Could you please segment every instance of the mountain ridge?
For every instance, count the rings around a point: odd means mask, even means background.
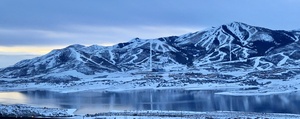
[[[7,77],[11,78],[24,77],[32,77],[54,73],[75,70],[86,75],[92,75],[96,73],[107,72],[145,71],[148,71],[150,66],[150,51],[152,55],[151,60],[154,69],[163,69],[169,71],[171,66],[184,67],[189,69],[206,66],[227,67],[226,63],[237,70],[241,70],[239,65],[243,63],[244,69],[251,68],[258,70],[263,70],[285,66],[297,67],[300,57],[300,31],[295,31],[273,30],[265,28],[248,25],[240,22],[232,22],[221,26],[192,33],[188,33],[180,36],[171,36],[154,39],[143,39],[135,38],[127,42],[121,43],[111,46],[101,46],[95,45],[89,46],[85,46],[78,44],[71,45],[65,48],[54,50],[45,55],[28,60],[21,61],[10,67],[0,69],[0,77]]]

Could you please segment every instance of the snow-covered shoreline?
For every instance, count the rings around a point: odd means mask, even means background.
[[[203,68],[198,71],[185,71],[163,72],[144,72],[134,71],[130,72],[100,73],[93,75],[86,75],[76,71],[75,70],[46,75],[42,78],[38,77],[20,78],[0,78],[0,91],[15,91],[38,90],[45,90],[66,93],[86,91],[120,91],[153,89],[156,90],[173,89],[196,90],[221,90],[218,94],[227,95],[267,95],[285,93],[294,92],[300,90],[300,75],[293,74],[294,76],[287,78],[281,76],[285,72],[292,70],[298,71],[298,69],[282,69],[263,71],[258,71],[250,69],[245,71],[230,71],[216,72],[216,71]]]
[[[88,79],[88,80],[66,84],[59,84],[41,83],[37,84],[33,83],[27,83],[15,84],[11,83],[4,84],[0,84],[1,88],[0,91],[3,92],[26,91],[43,90],[58,92],[63,93],[70,93],[86,91],[99,92],[108,91],[112,92],[127,91],[136,90],[134,91],[143,90],[149,90],[147,89],[156,90],[166,90],[170,89],[191,90],[218,90],[219,92],[215,94],[238,96],[264,95],[269,95],[287,93],[296,92],[300,90],[296,87],[300,87],[300,80],[287,81],[275,80],[272,81],[272,84],[263,86],[257,85],[258,86],[248,85],[240,85],[240,83],[216,83],[194,84],[187,84],[170,86],[160,87],[156,87],[160,84],[153,82],[155,83],[151,83],[144,85],[146,86],[141,86],[137,85],[138,81],[125,84],[127,83],[122,84],[118,82],[118,83],[112,85],[103,83],[103,80],[107,79],[92,81]],[[258,82],[266,82],[270,80],[261,80]]]
[[[206,90],[216,90],[221,91],[215,94],[225,95],[240,96],[263,95],[267,95],[278,94],[296,92],[300,90],[298,89],[274,90],[273,88],[271,88],[267,89],[263,88],[255,90],[244,90],[242,89],[255,88],[260,88],[256,86],[238,86],[234,87],[230,86],[214,85],[215,86],[209,85],[212,87],[204,86],[203,87],[199,86],[199,87],[191,85],[192,86],[174,87],[157,87],[159,88],[153,87],[140,87],[130,88],[126,87],[122,88],[114,87],[100,88],[102,87],[96,88],[84,88],[84,87],[73,89],[75,88],[63,88],[59,86],[53,86],[53,87],[46,84],[42,85],[38,85],[34,87],[28,88],[23,88],[22,86],[11,88],[4,88],[0,89],[0,92],[8,92],[23,91],[27,91],[44,90],[62,93],[66,93],[85,92],[102,92],[104,91],[113,92],[131,91],[148,90],[197,90],[201,91]]]

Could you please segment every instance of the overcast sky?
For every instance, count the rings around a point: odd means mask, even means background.
[[[144,39],[162,37],[160,36],[180,35],[191,32],[199,31],[213,26],[217,26],[235,21],[243,22],[252,25],[265,27],[273,29],[291,30],[300,29],[300,0],[0,0],[0,55],[6,55],[43,54],[54,48],[61,48],[73,44],[77,44],[90,45],[94,44],[103,45],[112,45],[121,42],[125,42],[137,37]],[[2,62],[0,58],[0,68]]]

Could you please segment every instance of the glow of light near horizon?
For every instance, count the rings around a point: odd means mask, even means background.
[[[43,55],[49,52],[54,49],[63,48],[63,46],[58,46],[46,47],[30,46],[20,46],[6,47],[0,46],[0,53],[4,55]]]

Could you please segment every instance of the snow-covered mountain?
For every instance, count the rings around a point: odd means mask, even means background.
[[[167,70],[168,66],[182,66],[190,68],[194,68],[206,66],[217,66],[225,69],[232,68],[250,68],[260,70],[281,67],[291,67],[298,66],[300,57],[300,31],[293,31],[273,30],[265,28],[253,26],[238,22],[231,23],[209,29],[204,31],[200,31],[179,36],[173,36],[154,39],[142,39],[136,38],[128,42],[122,43],[107,47],[95,45],[86,47],[81,45],[72,45],[62,49],[54,50],[43,56],[32,59],[20,61],[13,66],[2,69],[0,69],[0,77],[8,77],[12,78],[21,77],[30,77],[75,70],[86,75],[92,75],[96,73],[107,72],[143,71],[149,71],[151,62],[153,69],[163,69]]]

